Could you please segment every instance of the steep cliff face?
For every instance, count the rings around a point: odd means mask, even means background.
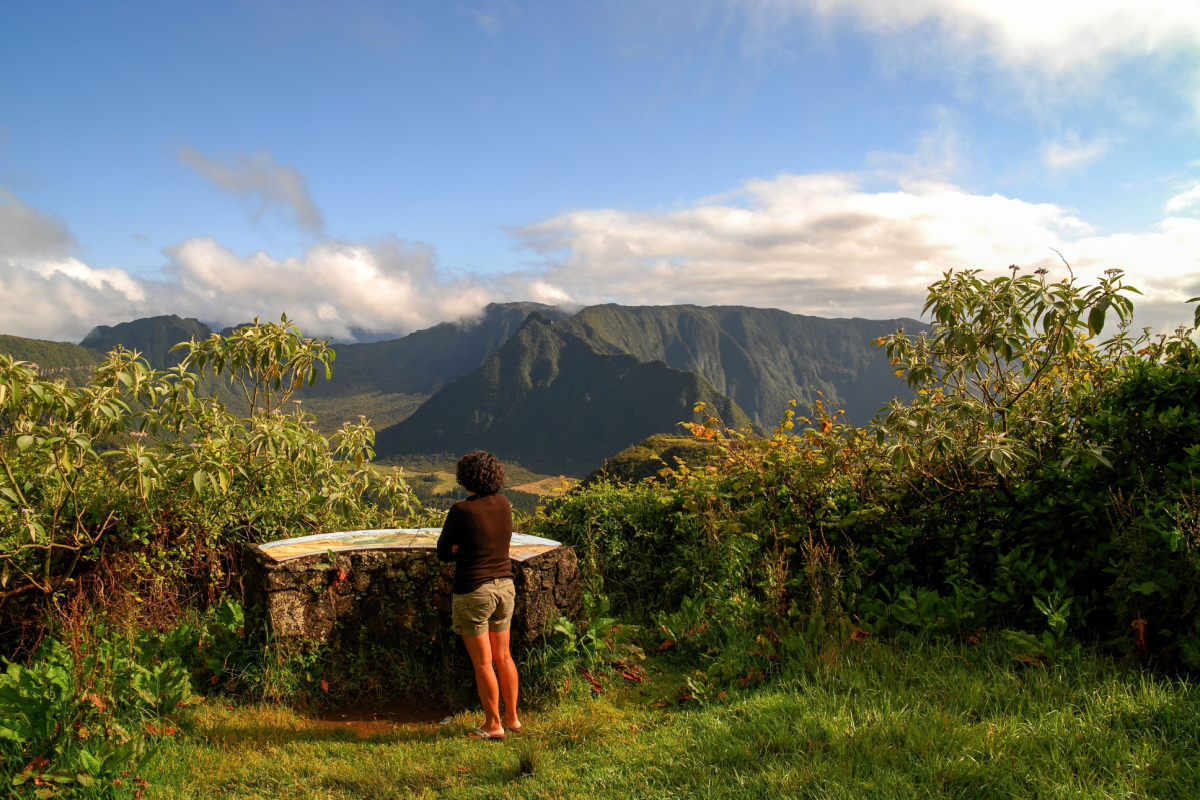
[[[489,304],[477,319],[439,324],[394,340],[357,344],[337,344],[336,381],[318,383],[305,392],[311,397],[329,397],[351,395],[367,392],[412,394],[426,394],[436,391],[450,381],[474,370],[501,347],[531,315],[539,315],[548,320],[560,319],[568,313],[549,306],[533,303]]]
[[[643,362],[659,360],[677,369],[699,373],[717,390],[736,402],[760,428],[774,428],[793,399],[805,406],[818,398],[818,391],[842,408],[853,423],[864,424],[883,404],[908,391],[894,376],[884,353],[870,344],[875,338],[903,329],[915,332],[924,326],[917,320],[828,319],[802,316],[774,309],[738,307],[659,306],[645,307],[603,305],[586,308],[556,325],[589,340],[600,352],[632,354]]]
[[[677,431],[679,422],[694,419],[693,406],[702,401],[731,424],[748,428],[751,423],[745,413],[698,374],[674,369],[659,361],[646,363],[629,354],[601,354],[589,341],[545,319],[533,318],[479,369],[448,384],[406,420],[377,434],[376,448],[381,457],[413,453],[462,452],[478,447],[517,461],[536,472],[581,476],[598,466],[607,457],[656,433]]]

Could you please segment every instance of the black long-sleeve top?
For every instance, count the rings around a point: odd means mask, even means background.
[[[456,562],[453,591],[456,595],[469,593],[490,579],[512,578],[513,574],[509,555],[512,532],[512,513],[509,501],[501,494],[473,495],[453,505],[448,513],[437,543],[437,553],[439,560]],[[457,553],[452,551],[457,544]]]

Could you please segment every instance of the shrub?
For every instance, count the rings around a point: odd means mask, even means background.
[[[1042,650],[1063,647],[1064,636],[1100,637],[1143,658],[1179,658],[1190,667],[1200,666],[1200,630],[1195,611],[1200,600],[1200,527],[1194,479],[1200,448],[1200,353],[1188,329],[1152,341],[1127,335],[1132,292],[1113,271],[1092,287],[1014,272],[1008,277],[985,281],[976,273],[951,273],[931,287],[926,310],[934,322],[916,337],[900,332],[879,341],[917,395],[912,402],[895,401],[864,429],[841,424],[838,410],[821,399],[806,418],[789,411],[771,437],[728,430],[715,417],[692,428],[695,436],[720,446],[720,457],[708,466],[667,468],[652,480],[621,487],[598,481],[550,504],[538,524],[542,532],[575,545],[591,575],[591,597],[608,596],[618,612],[653,616],[662,636],[709,658],[735,647],[781,647],[796,631],[833,630],[840,636],[943,634],[973,636],[983,627],[1035,632],[1017,639]],[[1098,341],[1108,315],[1119,323],[1115,336]]]
[[[347,424],[328,438],[316,430],[314,418],[289,401],[294,390],[322,374],[329,378],[334,355],[327,342],[303,337],[284,317],[280,323],[245,326],[231,334],[179,345],[185,352],[178,366],[164,372],[152,370],[137,354],[118,348],[96,370],[91,382],[80,389],[40,379],[31,366],[0,355],[0,610],[11,615],[13,597],[36,598],[79,588],[74,577],[103,566],[122,575],[120,583],[175,594],[213,604],[234,583],[243,545],[317,531],[364,527],[401,527],[427,520],[400,471],[376,472],[369,467],[375,434],[366,420]],[[218,398],[222,382],[234,393],[230,406]],[[235,417],[233,405],[246,412]]]
[[[148,633],[135,638],[108,635],[101,627],[84,637],[75,637],[67,644],[52,639],[44,642],[27,667],[5,660],[6,670],[0,677],[0,781],[19,795],[26,792],[47,798],[59,790],[85,789],[92,796],[108,796],[124,783],[133,784],[142,765],[155,751],[154,738],[174,732],[164,717],[186,703],[191,695],[188,673],[177,658],[161,657],[162,641]]]

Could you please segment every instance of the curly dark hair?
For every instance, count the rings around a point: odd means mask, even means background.
[[[504,487],[506,476],[503,466],[493,454],[478,449],[461,456],[456,467],[456,481],[472,494],[485,495],[495,494]]]

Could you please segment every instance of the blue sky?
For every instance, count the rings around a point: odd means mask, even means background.
[[[490,300],[740,303],[831,316],[915,316],[926,284],[945,269],[1054,266],[1061,249],[1084,276],[1118,266],[1145,292],[1144,319],[1165,326],[1189,316],[1181,301],[1200,292],[1200,189],[1200,99],[1200,2],[987,3],[970,0],[689,0],[507,2],[500,0],[374,3],[69,3],[0,1],[0,293],[0,333],[78,340],[91,327],[155,313],[178,313],[225,324],[287,311],[308,331],[350,339],[360,329],[400,332],[472,314]]]

